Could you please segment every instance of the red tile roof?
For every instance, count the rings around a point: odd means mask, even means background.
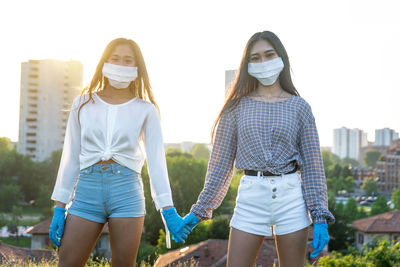
[[[51,224],[52,218],[49,218],[37,224],[26,230],[26,233],[30,234],[43,235],[48,235],[49,233],[49,229]],[[103,234],[108,234],[108,223],[106,223],[103,228],[102,233]]]
[[[394,210],[385,213],[370,217],[353,221],[352,227],[360,231],[368,233],[400,233],[400,210]]]
[[[21,261],[25,262],[29,260],[35,261],[48,260],[53,260],[57,257],[55,252],[50,250],[33,250],[26,248],[18,247],[5,244],[0,241],[0,263],[11,263],[17,261]]]

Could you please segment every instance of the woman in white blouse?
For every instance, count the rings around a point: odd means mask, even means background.
[[[175,241],[183,241],[187,233],[177,233],[176,229],[181,220],[173,205],[167,171],[163,141],[157,106],[153,97],[144,60],[138,45],[132,40],[121,38],[111,41],[105,49],[91,82],[73,102],[67,126],[62,156],[54,190],[51,198],[56,201],[49,237],[55,245],[60,246],[59,253],[60,266],[84,266],[106,222],[108,222],[113,266],[135,266],[137,253],[141,236],[145,212],[143,186],[140,175],[146,153],[152,195],[156,208],[162,211],[164,221],[171,232]],[[71,200],[72,204],[67,213],[66,206]],[[145,151],[142,152],[143,142]]]

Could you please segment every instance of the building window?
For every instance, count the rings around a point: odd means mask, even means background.
[[[364,242],[364,235],[362,233],[358,233],[358,242],[359,244],[363,244]]]
[[[37,129],[37,126],[36,125],[32,125],[28,127],[31,129]]]
[[[29,122],[35,122],[38,120],[35,118],[27,118],[26,121]]]
[[[36,133],[27,133],[27,136],[36,136]]]
[[[32,144],[36,144],[36,140],[27,140],[27,143]]]
[[[29,83],[29,86],[38,86],[38,84],[36,83]]]
[[[38,111],[29,111],[29,114],[35,114],[36,116],[37,112]]]
[[[36,96],[29,96],[28,98],[32,100],[38,100],[38,97]]]
[[[30,107],[37,107],[37,104],[29,104]]]
[[[37,93],[38,91],[38,89],[28,89],[28,92],[31,93]]]

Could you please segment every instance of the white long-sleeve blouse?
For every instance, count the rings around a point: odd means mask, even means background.
[[[97,94],[93,93],[93,101],[90,101],[81,108],[78,121],[78,111],[80,106],[90,98],[87,94],[75,98],[72,105],[67,125],[61,160],[54,189],[50,199],[66,203],[70,203],[80,170],[87,168],[101,160],[105,161],[111,159],[120,164],[140,173],[146,156],[150,180],[151,194],[157,210],[163,207],[173,205],[172,196],[168,176],[161,127],[158,112],[154,105],[137,97],[121,104],[110,104],[101,99]]]

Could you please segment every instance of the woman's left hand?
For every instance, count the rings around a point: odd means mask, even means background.
[[[312,246],[315,250],[310,254],[311,258],[314,258],[320,254],[320,253],[327,244],[329,241],[328,225],[325,223],[314,223],[313,236],[313,240],[311,243]]]

